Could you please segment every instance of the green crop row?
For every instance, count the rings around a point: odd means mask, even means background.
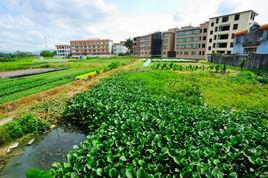
[[[75,76],[88,72],[89,70],[67,70],[63,71],[53,72],[50,73],[31,76],[19,78],[9,79],[9,82],[5,82],[4,84],[0,86],[0,104],[16,99],[43,91],[72,81],[75,77]]]
[[[227,66],[225,65],[216,64],[216,65],[185,65],[179,65],[175,63],[153,63],[155,64],[151,67],[154,69],[172,70],[185,71],[193,71],[200,70],[214,72],[218,73],[219,72],[226,73],[227,71]]]
[[[268,119],[267,114],[252,111],[230,112],[219,110],[208,106],[204,106],[200,103],[187,104],[181,101],[165,97],[165,91],[157,91],[160,97],[154,97],[156,88],[148,88],[146,83],[141,80],[129,80],[136,73],[129,73],[116,76],[101,83],[91,90],[78,95],[69,102],[64,114],[65,120],[80,126],[88,131],[87,139],[78,146],[74,146],[72,151],[68,153],[66,162],[58,163],[51,170],[54,177],[264,177],[268,176],[267,166],[268,162],[268,128],[264,121]],[[200,98],[199,92],[191,92],[188,96]]]

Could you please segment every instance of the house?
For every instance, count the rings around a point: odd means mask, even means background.
[[[205,59],[206,44],[207,36],[208,22],[205,22],[196,27],[190,26],[183,27],[176,30],[175,39],[175,44],[176,58],[193,59]]]
[[[209,21],[208,35],[207,39],[206,52],[207,55],[210,55],[214,53],[227,54],[231,54],[233,49],[234,35],[234,33],[247,29],[255,23],[255,18],[258,14],[252,10],[248,10],[248,11],[239,12],[220,16],[210,18]]]
[[[112,48],[113,54],[119,55],[120,54],[124,54],[128,52],[128,48],[126,46],[125,47],[123,42],[122,42],[118,43],[113,43],[113,47]]]
[[[233,52],[234,54],[238,54],[240,55],[252,53],[261,54],[268,54],[268,24],[261,25],[255,24],[248,30],[240,31],[241,32],[234,33],[235,38],[234,41],[234,45]]]
[[[70,50],[71,46],[70,45],[66,45],[67,44],[63,45],[56,45],[56,56],[53,57],[58,58],[64,58],[70,56],[71,52]]]

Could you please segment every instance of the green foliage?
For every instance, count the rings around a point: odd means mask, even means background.
[[[43,57],[53,57],[53,56],[55,53],[48,50],[45,50],[41,51],[40,55]]]
[[[114,58],[116,59],[98,59],[92,60],[74,61],[63,63],[42,63],[41,66],[48,65],[51,67],[62,68],[68,67],[71,69],[60,71],[47,73],[17,78],[4,79],[0,79],[1,84],[0,87],[0,104],[8,102],[16,99],[43,91],[73,81],[78,75],[78,78],[86,78],[90,75],[95,75],[97,70],[102,71],[104,69],[108,71],[118,67],[119,66],[130,62],[129,58],[120,59]],[[0,66],[1,69],[1,63]]]
[[[120,63],[116,61],[115,61],[111,63],[103,70],[105,71],[109,71],[116,68],[120,66]]]
[[[45,122],[40,120],[34,116],[32,115],[25,115],[25,116],[18,118],[11,122],[5,125],[0,127],[0,145],[1,145],[10,141],[28,134],[40,133],[45,131],[45,130],[49,128],[48,124]]]
[[[14,53],[4,54],[0,53],[0,62],[4,62],[15,61],[17,59],[22,59],[24,58],[33,56],[33,54],[28,52],[24,52],[18,51]]]
[[[169,63],[165,62],[163,63],[154,63],[154,66],[153,64],[152,69],[172,70],[176,71],[207,71],[217,73],[226,73],[227,68],[226,65],[222,65],[218,64],[214,65],[191,65],[193,64],[185,65],[179,65],[175,63]]]
[[[130,53],[131,52],[133,48],[133,40],[130,38],[126,39],[126,40],[124,44],[124,47],[125,45],[128,49]]]
[[[251,72],[255,73],[257,76],[257,78],[260,83],[267,84],[268,82],[268,70],[256,70]]]
[[[28,169],[26,172],[26,178],[53,178],[53,175],[52,177],[51,172],[41,171],[42,170],[31,168],[33,169]]]
[[[243,58],[240,64],[240,70],[242,71],[246,65],[247,63],[247,58]]]
[[[85,176],[96,177],[100,176],[105,177],[171,177],[175,175],[182,177],[221,177],[225,176],[236,177],[259,177],[267,175],[268,153],[267,147],[268,141],[268,126],[264,125],[262,119],[268,119],[267,114],[251,111],[235,112],[223,111],[200,104],[187,104],[183,102],[165,97],[164,93],[157,98],[151,96],[158,88],[149,88],[144,80],[132,80],[129,73],[117,76],[105,81],[89,91],[78,95],[70,102],[64,113],[65,120],[85,128],[89,133],[86,140],[78,146],[74,146],[73,150],[68,154],[66,163],[57,163],[52,170],[53,175],[57,177],[81,177]],[[196,92],[189,95],[200,97]]]

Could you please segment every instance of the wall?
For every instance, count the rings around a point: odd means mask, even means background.
[[[268,30],[266,30],[263,32],[263,36],[262,37],[264,41],[261,42],[260,46],[258,46],[257,51],[258,54],[268,54]]]
[[[241,62],[245,59],[247,59],[247,63],[245,67],[246,69],[250,69],[254,70],[259,69],[268,69],[268,54],[250,54],[249,56],[237,55],[222,55],[212,56],[208,56],[208,61],[213,63],[220,64],[224,64],[234,66],[240,66]]]

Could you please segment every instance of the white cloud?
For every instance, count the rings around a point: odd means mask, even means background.
[[[49,48],[53,48],[56,43],[67,43],[71,40],[76,39],[101,38],[109,38],[117,41],[136,36],[150,33],[156,31],[163,31],[176,26],[180,27],[191,24],[196,25],[208,20],[211,16],[221,15],[222,11],[236,11],[253,9],[260,14],[256,20],[261,23],[268,22],[268,13],[265,11],[268,4],[267,0],[182,0],[178,1],[178,7],[176,11],[145,11],[144,6],[140,6],[141,9],[135,9],[135,14],[132,8],[128,11],[120,12],[116,6],[103,0],[10,0],[1,0],[0,2],[5,10],[0,13],[0,50],[39,50],[44,48],[44,38],[46,35]],[[157,2],[153,0],[147,0],[146,5],[154,6]],[[163,4],[165,0],[158,0]]]

